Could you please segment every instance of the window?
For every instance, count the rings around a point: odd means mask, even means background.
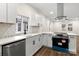
[[[21,16],[17,16],[16,21],[16,31],[20,32],[21,31],[22,21],[22,17]]]

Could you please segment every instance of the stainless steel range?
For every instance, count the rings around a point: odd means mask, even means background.
[[[56,34],[53,38],[52,36],[52,47],[53,49],[65,52],[68,52],[69,46],[69,39],[67,34],[65,33],[58,33],[60,34]]]

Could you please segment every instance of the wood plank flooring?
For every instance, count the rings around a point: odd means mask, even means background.
[[[75,56],[75,54],[73,54],[61,52],[54,50],[51,49],[47,47],[43,46],[39,51],[34,54],[34,56]]]

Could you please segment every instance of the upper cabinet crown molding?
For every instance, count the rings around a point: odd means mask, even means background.
[[[16,23],[16,20],[17,10],[16,6],[17,8],[17,4],[13,3],[0,3],[0,23],[12,23],[10,24]]]

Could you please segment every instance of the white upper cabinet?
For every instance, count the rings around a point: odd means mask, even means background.
[[[7,13],[8,11],[7,16],[8,14],[7,19],[8,21],[6,22],[11,23],[15,23],[16,21],[17,11],[17,7],[16,9],[17,5],[16,3],[8,3],[7,9],[8,7]]]
[[[7,23],[15,23],[16,21],[16,17],[17,13],[16,4],[12,3],[0,3],[0,22]]]
[[[31,21],[30,26],[36,26],[36,21],[37,23],[35,15],[32,15],[31,17]]]
[[[4,3],[0,3],[0,22],[6,22],[6,4]]]
[[[31,21],[30,26],[38,26],[38,22],[37,17],[36,15],[32,15],[31,17]]]
[[[40,26],[41,22],[40,24],[41,16],[37,14],[35,14],[31,16],[31,21],[30,26]]]

